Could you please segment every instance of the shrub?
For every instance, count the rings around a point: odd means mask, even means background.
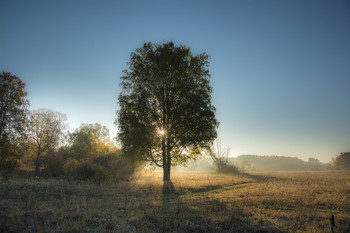
[[[18,165],[19,160],[21,156],[21,154],[16,146],[9,142],[8,143],[1,140],[0,145],[0,169],[1,175],[4,180],[6,180],[10,177],[11,173],[15,170]]]
[[[78,160],[71,158],[66,160],[63,167],[64,173],[68,176],[72,177],[79,180],[86,180],[94,182],[102,182],[113,179],[118,180],[123,180],[129,178],[131,169],[130,164],[117,153],[115,152],[109,152],[101,155],[93,159],[86,158]]]
[[[111,152],[102,155],[94,159],[94,164],[99,166],[103,168],[104,172],[110,179],[123,180],[127,180],[132,174],[132,165],[130,161],[122,157],[119,153],[115,152]],[[97,170],[99,169],[98,167]]]
[[[102,166],[90,163],[85,162],[81,162],[76,166],[74,166],[69,174],[73,177],[79,180],[96,182],[100,183],[108,180],[109,176],[108,171],[108,169]]]
[[[92,159],[88,158],[83,158],[85,159],[80,159],[80,163],[82,164],[86,164],[93,165],[94,163],[94,161]]]
[[[55,177],[60,176],[64,174],[64,162],[63,155],[58,152],[52,151],[46,157],[45,162],[44,174],[49,176],[53,176]]]
[[[76,171],[74,172],[75,178],[79,179],[80,180],[88,180],[93,176],[95,172],[93,168],[93,165],[89,163],[82,162],[76,167]]]
[[[118,156],[117,155],[112,153],[107,153],[109,154],[105,154],[101,155],[94,159],[94,163],[102,166],[107,168],[111,167],[113,160],[118,160]]]
[[[64,173],[69,176],[73,176],[73,177],[76,175],[74,174],[77,169],[76,169],[79,165],[79,161],[75,159],[71,158],[70,158],[66,160],[63,167]]]
[[[108,170],[106,168],[99,165],[93,165],[92,170],[93,168],[94,173],[93,174],[89,179],[91,181],[99,183],[103,182],[108,180],[109,176],[108,174]]]
[[[216,167],[216,171],[219,173],[228,174],[238,174],[239,172],[239,171],[238,167],[231,164],[225,163],[215,163]]]

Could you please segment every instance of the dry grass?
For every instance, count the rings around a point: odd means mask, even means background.
[[[313,172],[291,173],[256,173],[245,176],[234,176],[203,173],[172,173],[172,180],[175,193],[163,192],[161,172],[144,173],[130,182],[102,184],[95,184],[52,179],[38,180],[18,178],[0,184],[0,232],[331,232],[331,225],[329,219],[333,212],[335,217],[335,232],[346,232],[350,230],[350,172]]]

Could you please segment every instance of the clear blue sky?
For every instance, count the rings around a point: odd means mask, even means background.
[[[66,113],[72,130],[84,122],[91,123],[97,122],[107,126],[115,136],[116,129],[113,123],[116,117],[119,78],[126,67],[131,52],[147,41],[156,42],[172,41],[191,47],[194,53],[206,52],[212,57],[210,67],[213,90],[213,103],[217,109],[217,117],[220,122],[219,137],[223,145],[231,147],[231,155],[248,154],[296,156],[305,160],[312,156],[326,162],[341,152],[350,151],[350,1],[288,0],[194,1],[96,1],[77,1],[73,0],[53,1],[34,1],[0,0],[0,69],[19,75],[27,85],[31,109],[46,108]]]

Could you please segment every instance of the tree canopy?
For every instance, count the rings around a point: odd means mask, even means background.
[[[28,129],[27,131],[29,144],[33,147],[37,155],[36,162],[36,173],[39,173],[40,157],[41,155],[49,150],[57,149],[62,138],[63,133],[65,126],[66,117],[64,114],[46,109],[38,109],[31,112],[29,116]]]
[[[6,175],[16,167],[18,158],[20,157],[20,153],[19,146],[23,140],[25,135],[26,113],[30,102],[26,99],[27,93],[25,90],[25,83],[18,77],[8,72],[2,72],[0,75],[0,168],[2,175]]]
[[[164,174],[164,181],[170,181],[170,169],[171,165],[183,164],[201,154],[203,150],[209,149],[217,135],[218,122],[215,117],[215,108],[211,103],[212,88],[209,84],[209,56],[205,53],[193,55],[190,49],[182,45],[176,46],[171,42],[159,44],[146,43],[131,54],[127,69],[123,71],[121,86],[122,90],[118,98],[120,109],[117,114],[117,123],[119,130],[118,139],[122,146],[122,152],[134,161],[144,160],[149,161],[163,168]]]
[[[0,139],[14,140],[22,135],[24,131],[25,126],[26,116],[27,109],[29,105],[29,101],[26,99],[27,93],[25,90],[25,83],[18,77],[8,72],[2,72],[0,75]]]
[[[95,158],[102,154],[109,152],[111,150],[115,149],[115,145],[110,138],[109,130],[106,126],[102,126],[99,122],[94,124],[83,124],[77,129],[70,133],[69,136],[70,150],[74,158],[80,159],[83,158]]]

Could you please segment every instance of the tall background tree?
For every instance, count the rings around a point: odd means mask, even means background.
[[[64,114],[46,109],[37,109],[39,110],[34,110],[29,114],[27,134],[28,136],[28,141],[36,153],[35,172],[37,174],[39,173],[40,165],[40,159],[43,154],[48,151],[57,149],[62,139],[63,132],[65,129],[65,125],[66,117]]]
[[[127,70],[123,71],[124,75],[121,79],[122,91],[119,96],[120,109],[117,114],[118,139],[121,144],[123,153],[133,161],[149,161],[163,168],[163,177],[164,183],[170,180],[171,165],[184,164],[189,160],[194,158],[210,148],[217,135],[218,122],[215,118],[215,109],[211,102],[212,89],[209,84],[209,57],[205,54],[193,55],[190,49],[182,45],[176,47],[172,42],[161,44],[145,43],[142,48],[137,49],[131,55]]]
[[[16,167],[17,161],[21,154],[19,147],[24,137],[26,118],[27,109],[29,105],[29,101],[26,99],[27,93],[25,90],[25,83],[18,77],[8,72],[2,72],[0,75],[0,168],[2,172],[2,175],[5,175]]]

